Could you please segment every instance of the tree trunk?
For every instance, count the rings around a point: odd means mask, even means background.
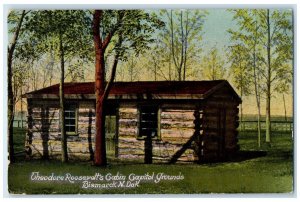
[[[243,123],[243,103],[241,103],[240,118],[241,123]],[[240,90],[241,98],[243,101],[243,88],[241,86]],[[244,129],[244,124],[240,124],[242,132]]]
[[[102,41],[100,37],[100,30],[99,32],[101,18],[102,16],[102,11],[96,9],[93,16],[93,34],[95,50],[96,59],[95,64],[95,85],[96,107],[96,127],[95,142],[95,146],[94,165],[99,166],[105,166],[107,163],[106,155],[105,140],[105,121],[104,106],[104,102],[105,80],[105,64],[104,51]]]
[[[258,134],[257,139],[259,149],[261,146],[261,122],[260,118],[261,118],[260,99],[260,95],[258,82],[259,80],[258,76],[256,72],[256,44],[254,45],[253,58],[253,75],[254,79],[255,91],[256,103],[258,112],[257,119],[257,130]]]
[[[174,41],[174,33],[173,18],[172,9],[171,11],[170,24],[171,28],[170,26],[171,32],[171,48],[172,56],[175,67],[177,71],[178,76],[178,80],[181,81],[181,73],[180,69],[179,64],[177,64],[175,52]]]
[[[20,31],[25,14],[25,10],[23,10],[18,24],[15,32],[11,46],[12,47],[8,47],[8,56],[7,60],[8,70],[7,77],[8,75],[8,145],[9,157],[10,163],[14,163],[15,162],[14,153],[13,134],[14,111],[14,98],[12,84],[12,69],[13,55],[18,39]]]
[[[186,12],[186,21],[185,34],[185,38],[184,53],[184,71],[183,78],[184,82],[186,78],[187,61],[187,55],[188,41],[187,42],[188,36],[188,22],[189,24],[188,17],[188,9]]]
[[[284,93],[282,94],[283,98],[284,108],[285,119],[286,125],[285,123],[286,127],[285,127],[287,131],[287,117],[286,106]]]
[[[68,161],[67,142],[67,137],[65,127],[65,114],[64,87],[64,50],[62,42],[62,36],[60,33],[59,39],[60,47],[59,45],[60,53],[60,59],[61,67],[60,82],[59,91],[60,109],[60,119],[61,137],[61,148],[62,162],[66,162]]]
[[[267,28],[268,33],[267,52],[268,61],[267,74],[267,83],[266,102],[266,143],[271,143],[271,124],[270,120],[271,116],[270,110],[271,96],[271,51],[270,32],[270,18],[269,9],[267,9]]]
[[[258,126],[257,131],[258,129],[258,146],[260,149],[261,145],[261,113],[260,104],[259,102],[257,106],[258,110],[258,113],[257,118]]]
[[[22,98],[23,90],[21,85],[20,90],[20,97],[21,111],[20,115],[21,113],[21,128],[23,128],[23,105]]]

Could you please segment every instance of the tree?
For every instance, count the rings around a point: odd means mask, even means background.
[[[138,54],[149,48],[148,44],[152,42],[151,33],[153,33],[155,28],[160,28],[164,24],[153,14],[151,15],[141,10],[96,10],[93,15],[93,35],[96,59],[95,62],[95,84],[96,106],[96,128],[94,164],[97,166],[104,166],[107,162],[106,158],[105,139],[105,113],[104,115],[105,101],[108,96],[112,83],[114,80],[117,66],[119,60],[126,61],[129,53],[133,53]],[[114,58],[112,63],[111,74],[109,81],[105,83],[105,73],[106,69],[105,62],[105,54],[113,54]],[[109,46],[111,46],[109,51]]]
[[[241,9],[232,11],[235,13],[234,17],[240,29],[236,32],[230,31],[231,33],[237,41],[241,41],[249,51],[249,59],[250,63],[253,68],[253,72],[254,84],[258,108],[260,111],[260,90],[263,90],[266,95],[266,142],[271,143],[271,124],[270,120],[271,116],[271,102],[272,92],[275,92],[278,84],[280,84],[282,79],[287,78],[291,76],[290,71],[287,67],[287,63],[292,60],[292,38],[291,12],[287,11],[264,9],[256,9],[250,10]],[[266,84],[262,85],[258,84],[261,81]]]
[[[291,11],[285,11],[265,9],[265,10],[257,10],[258,21],[263,30],[262,44],[266,49],[266,56],[260,59],[266,67],[264,72],[260,72],[266,81],[265,94],[266,92],[266,142],[271,143],[271,99],[273,90],[276,89],[277,84],[278,84],[286,74],[288,78],[291,76],[290,71],[287,67],[292,67],[285,65],[293,59],[292,44],[293,44],[292,35],[292,26]]]
[[[46,10],[42,11],[33,11],[31,20],[27,23],[27,28],[32,34],[31,40],[38,42],[41,46],[39,50],[42,53],[46,53],[52,51],[59,57],[60,69],[59,101],[60,105],[60,120],[61,140],[62,162],[68,162],[67,143],[67,137],[65,127],[65,117],[64,113],[65,109],[64,88],[65,72],[65,64],[67,60],[72,61],[76,57],[79,59],[87,57],[91,55],[91,42],[89,25],[91,24],[88,12],[77,10]]]
[[[224,65],[225,63],[221,56],[219,55],[218,50],[216,47],[213,47],[203,59],[202,66],[203,64],[204,75],[207,79],[211,80],[215,80],[222,79],[226,78],[227,70]]]
[[[249,53],[247,49],[245,48],[243,44],[239,44],[237,43],[230,47],[229,48],[228,59],[230,64],[230,68],[233,74],[233,82],[234,82],[237,89],[239,90],[242,101],[244,96],[248,96],[250,93],[250,87],[249,83],[251,83],[251,69],[247,59]],[[240,120],[243,121],[243,103],[241,103],[240,114]]]
[[[260,38],[262,35],[262,31],[258,25],[257,18],[255,15],[255,10],[238,9],[234,10],[230,10],[234,13],[234,19],[239,27],[239,31],[234,31],[230,29],[228,31],[231,36],[232,43],[239,48],[235,54],[239,55],[245,64],[251,68],[243,68],[243,74],[246,74],[243,80],[249,89],[249,83],[253,84],[256,101],[257,111],[257,115],[258,143],[259,148],[261,144],[261,94],[262,92],[261,77],[259,73],[261,68],[260,59],[262,56],[262,52],[260,42]]]
[[[164,30],[160,34],[161,41],[161,45],[164,51],[167,58],[174,65],[176,73],[177,81],[186,80],[188,68],[191,63],[195,61],[201,50],[200,42],[202,41],[202,32],[205,16],[207,15],[207,11],[203,10],[180,10],[176,11],[172,10],[162,10],[160,14],[161,18],[166,19],[165,22],[166,25]],[[169,71],[171,68],[169,66]]]
[[[9,153],[9,158],[11,163],[14,163],[15,160],[14,155],[13,133],[14,110],[14,96],[12,82],[12,75],[13,71],[12,69],[14,54],[15,49],[18,42],[19,37],[21,29],[23,25],[22,25],[25,15],[27,14],[25,10],[23,10],[20,15],[15,12],[11,12],[8,17],[8,22],[11,23],[15,23],[16,25],[15,29],[14,29],[10,32],[14,32],[12,41],[8,47],[8,56],[7,60],[8,70],[8,76],[7,74],[8,80],[8,143],[9,149],[8,147]]]

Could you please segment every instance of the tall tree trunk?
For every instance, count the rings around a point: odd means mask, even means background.
[[[241,123],[243,123],[243,103],[241,103],[240,118]],[[243,88],[241,86],[240,90],[241,98],[243,101]],[[244,124],[239,125],[241,126],[242,132],[244,129]]]
[[[271,120],[270,122],[271,114],[270,110],[271,96],[271,49],[271,44],[270,39],[271,41],[270,34],[270,16],[269,9],[267,9],[267,28],[268,33],[267,52],[268,61],[267,74],[267,82],[266,101],[266,143],[271,143]]]
[[[23,90],[21,85],[20,90],[20,97],[21,111],[21,128],[23,128],[23,105],[22,98]]]
[[[59,40],[60,47],[59,45],[60,55],[61,70],[60,77],[59,95],[60,105],[60,119],[61,137],[61,154],[62,162],[67,162],[68,160],[67,141],[67,136],[65,128],[65,110],[64,91],[64,68],[64,48],[62,42],[62,36],[60,33]]]
[[[14,35],[12,43],[10,47],[8,47],[8,55],[7,62],[8,68],[7,72],[8,80],[8,145],[9,157],[10,163],[14,163],[15,162],[14,153],[13,134],[14,111],[14,99],[12,83],[12,69],[13,55],[18,39],[20,31],[25,14],[25,10],[23,10],[17,26]]]
[[[282,94],[283,98],[284,108],[285,120],[287,123],[287,114],[286,105],[284,93]]]
[[[184,34],[183,21],[183,11],[181,11],[180,16],[180,20],[181,36],[181,52],[180,63],[179,67],[180,81],[182,78],[183,82],[184,80],[185,75],[181,76],[183,68],[184,54],[184,44],[185,46],[184,40],[185,42],[184,38]]]
[[[96,57],[95,66],[95,85],[96,107],[96,127],[95,142],[95,146],[94,165],[99,166],[105,166],[107,163],[106,155],[105,140],[105,121],[104,106],[104,102],[105,80],[105,64],[104,51],[102,45],[102,41],[100,37],[100,31],[99,31],[102,14],[102,11],[96,9],[93,16],[93,34],[95,50]]]
[[[255,40],[253,50],[253,73],[255,89],[255,93],[257,109],[258,112],[257,117],[257,130],[258,134],[257,135],[257,141],[259,149],[261,146],[261,108],[260,104],[261,104],[259,85],[258,83],[260,79],[259,80],[259,76],[256,71],[257,66],[256,62],[257,58],[256,54],[257,36],[257,31],[258,27],[257,26],[257,22],[255,22]]]
[[[171,68],[171,62],[172,64],[171,59],[171,52],[170,54],[168,64],[168,70],[169,76],[169,80],[172,81],[172,77]]]
[[[188,18],[188,9],[186,12],[186,20],[185,35],[184,51],[184,64],[182,65],[184,65],[183,69],[184,67],[183,72],[183,80],[187,79],[186,78],[187,61],[187,55],[188,39],[188,21],[189,23]]]
[[[257,117],[257,131],[258,133],[257,138],[258,146],[260,149],[261,145],[261,122],[260,117],[261,119],[260,95],[258,82],[259,80],[256,70],[256,45],[255,43],[253,51],[253,75],[254,79],[255,91],[256,103],[258,112]],[[256,40],[255,42],[256,43]]]
[[[155,61],[154,68],[155,68],[154,71],[154,80],[157,81],[157,65]]]
[[[282,93],[284,106],[285,122],[286,122],[285,127],[287,130],[287,117],[286,106],[284,93]]]
[[[174,43],[174,33],[173,18],[173,14],[171,9],[170,21],[171,37],[171,48],[172,56],[175,67],[177,71],[178,76],[178,80],[181,81],[181,72],[179,66],[179,65],[176,60],[175,50]]]

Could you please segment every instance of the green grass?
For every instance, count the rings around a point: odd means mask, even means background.
[[[217,163],[195,164],[177,164],[173,165],[161,164],[154,164],[150,165],[140,164],[123,164],[110,162],[109,166],[105,168],[91,166],[91,163],[73,162],[63,164],[58,161],[51,161],[33,160],[29,161],[21,160],[14,164],[9,166],[8,175],[9,176],[8,183],[10,193],[43,194],[110,194],[188,194],[211,193],[289,193],[293,191],[293,142],[290,134],[279,133],[273,136],[271,146],[263,143],[261,148],[257,148],[256,136],[255,132],[251,133],[240,133],[239,143],[241,147],[241,151],[256,151],[260,150],[268,152],[267,154],[259,157],[248,156],[235,161]],[[98,172],[104,175],[108,173],[116,174],[118,172],[124,175],[128,175],[131,173],[139,174],[164,172],[169,175],[176,175],[181,172],[184,176],[184,180],[180,181],[166,181],[156,184],[152,182],[141,183],[140,187],[134,188],[92,189],[81,189],[82,183],[76,183],[74,184],[58,182],[34,182],[29,179],[32,171],[39,171],[41,175],[49,175],[54,172],[57,175],[62,175],[69,172],[73,175],[93,175]]]
[[[14,148],[16,153],[24,151],[25,139],[25,130],[20,128],[14,128]]]

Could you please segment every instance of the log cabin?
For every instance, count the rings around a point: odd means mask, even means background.
[[[132,82],[114,82],[105,105],[106,123],[106,144],[107,154],[119,161],[127,161],[136,160],[148,163],[202,162],[209,162],[221,160],[236,153],[239,149],[237,128],[239,123],[238,111],[241,100],[227,80],[215,80],[211,81],[154,81]],[[25,94],[23,97],[27,99],[28,123],[25,146],[28,155],[32,158],[59,158],[61,153],[61,137],[59,125],[59,83],[48,87]],[[69,158],[77,160],[92,160],[94,155],[95,117],[95,99],[94,82],[86,82],[84,83],[65,83],[65,117],[68,151]]]

